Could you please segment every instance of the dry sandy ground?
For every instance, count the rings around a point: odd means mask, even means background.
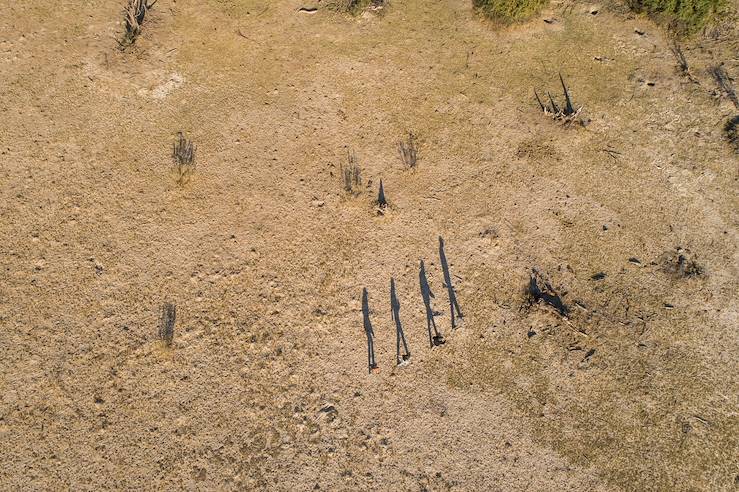
[[[121,0],[4,2],[0,7],[0,447],[1,489],[548,490],[735,490],[739,479],[738,276],[739,162],[722,134],[725,121],[739,111],[718,94],[705,68],[723,61],[728,74],[739,75],[736,34],[687,42],[684,49],[698,84],[679,74],[663,32],[651,22],[603,6],[595,16],[589,4],[559,4],[524,26],[499,31],[473,13],[467,0],[395,0],[385,11],[352,17],[322,7],[311,15],[297,10],[311,1],[158,0],[135,47],[120,52]],[[590,124],[566,129],[539,113],[532,89],[556,91],[561,70]],[[572,310],[566,320],[545,305],[526,306],[524,291],[532,266],[546,273]],[[429,350],[418,283],[418,261],[425,258],[446,345]],[[193,138],[198,148],[196,174],[181,188],[172,179],[171,144],[180,129]],[[394,369],[395,342],[388,301],[389,277],[397,280],[402,314],[413,355],[409,366]],[[436,248],[443,234],[465,320],[452,333]],[[360,300],[362,286],[369,289],[380,370],[368,375]],[[354,198],[343,192],[338,172],[350,148],[357,153],[366,188]],[[175,344],[169,350],[157,339],[159,308],[166,299],[178,304]],[[705,270],[687,279],[666,271],[669,254],[679,246]],[[403,168],[395,146],[408,130],[418,134],[420,161],[415,171]],[[382,177],[391,208],[382,216],[371,205]]]

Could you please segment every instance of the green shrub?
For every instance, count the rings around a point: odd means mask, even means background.
[[[630,8],[635,12],[644,13],[663,18],[669,23],[674,30],[689,34],[699,31],[718,18],[720,14],[727,13],[729,9],[728,0],[627,0]]]
[[[524,20],[538,13],[548,2],[548,0],[473,0],[474,7],[482,12],[493,20],[504,24],[508,24]]]

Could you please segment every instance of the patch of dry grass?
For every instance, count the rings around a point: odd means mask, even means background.
[[[548,0],[473,0],[473,4],[475,8],[482,12],[488,17],[494,21],[503,24],[509,24],[526,20],[539,12],[548,4]]]

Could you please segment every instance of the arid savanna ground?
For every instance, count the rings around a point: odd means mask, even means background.
[[[709,72],[720,63],[728,76],[739,77],[739,36],[732,22],[679,41],[690,71],[680,72],[666,28],[613,3],[554,2],[527,22],[503,28],[475,12],[469,0],[393,0],[386,8],[347,15],[318,0],[160,0],[149,10],[136,43],[121,50],[123,0],[2,2],[0,8],[0,361],[0,487],[4,490],[256,490],[735,490],[739,483],[739,194],[739,160],[724,127],[739,111]],[[533,90],[561,99],[560,72],[586,125],[562,125],[540,112]],[[445,345],[429,349],[418,274],[424,258]],[[544,303],[530,304],[525,293],[532,267],[543,273],[570,309],[564,317]],[[409,365],[395,368],[395,334],[388,297],[390,277],[396,279],[402,318],[412,353]],[[452,333],[438,254],[438,236],[443,237],[464,320]],[[187,183],[176,184],[171,154],[179,130],[196,144],[196,169]],[[360,301],[363,286],[368,288],[379,370],[369,375]],[[160,307],[168,300],[178,307],[174,341],[169,348],[158,338]],[[364,178],[357,194],[344,192],[340,175],[350,152],[355,153]],[[413,170],[403,165],[396,146],[410,131],[417,136],[419,161]],[[381,211],[373,204],[381,178],[390,206]]]

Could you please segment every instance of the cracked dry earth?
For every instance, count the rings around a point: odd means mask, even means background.
[[[0,461],[0,489],[9,490],[194,489],[359,490],[734,490],[739,480],[737,403],[738,161],[721,128],[738,110],[715,88],[706,68],[722,61],[728,74],[739,75],[736,32],[684,44],[696,83],[679,74],[664,31],[647,20],[583,3],[558,3],[525,25],[500,30],[475,14],[467,0],[395,1],[387,8],[351,17],[317,2],[250,0],[160,0],[149,13],[135,46],[119,51],[122,1],[28,0],[0,5]],[[539,112],[532,90],[558,92],[560,71],[589,124],[565,128]],[[418,278],[418,261],[424,258],[446,344],[429,350]],[[412,356],[410,365],[394,369],[395,342],[388,297],[390,276],[395,278]],[[197,145],[197,169],[184,187],[173,179],[170,152],[178,131],[184,131]],[[465,321],[452,333],[437,253],[437,237],[442,234]],[[535,266],[570,308],[566,319],[546,304],[527,302],[524,291]],[[380,370],[368,375],[360,300],[367,286]],[[340,173],[349,151],[355,151],[364,181],[355,197],[343,192]],[[178,305],[173,346],[167,349],[157,337],[160,308],[166,300]],[[419,163],[414,170],[403,168],[396,145],[410,130],[419,137]],[[381,178],[390,207],[381,215],[372,204]]]

